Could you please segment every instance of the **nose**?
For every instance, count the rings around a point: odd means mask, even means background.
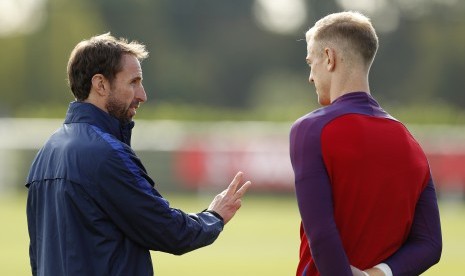
[[[137,90],[136,95],[137,100],[139,100],[139,102],[143,102],[142,103],[147,101],[147,96],[145,90],[143,86],[141,86],[140,89]]]

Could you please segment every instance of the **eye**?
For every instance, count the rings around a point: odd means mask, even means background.
[[[132,85],[141,85],[142,83],[142,79],[136,78],[137,79],[133,79],[131,82]]]

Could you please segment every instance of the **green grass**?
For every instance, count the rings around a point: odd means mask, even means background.
[[[299,216],[296,203],[293,198],[261,197],[247,197],[243,200],[243,204],[236,217],[227,224],[223,232],[213,245],[181,256],[174,256],[157,252],[152,254],[155,265],[155,270],[161,275],[269,275],[292,275],[295,270],[298,258],[299,230]],[[193,210],[198,210],[209,204],[210,198],[203,198],[201,205],[193,206]],[[180,200],[178,206],[186,206],[186,209],[191,209],[189,205],[184,205],[185,200]],[[173,199],[172,204],[176,203]]]
[[[152,253],[156,275],[169,276],[181,275],[185,273],[189,275],[245,275],[294,275],[298,257],[298,237],[299,217],[294,197],[256,196],[248,195],[243,201],[243,206],[237,215],[227,226],[216,242],[211,246],[180,256],[175,256],[158,252]],[[15,196],[0,196],[0,218],[2,222],[0,229],[0,275],[30,275],[30,269],[28,257],[28,238],[25,214],[25,196],[20,194]],[[423,275],[465,275],[465,205],[445,202],[440,203],[444,245],[441,262]],[[195,212],[206,207],[212,197],[208,196],[182,195],[166,195],[173,207],[177,207],[187,211]]]

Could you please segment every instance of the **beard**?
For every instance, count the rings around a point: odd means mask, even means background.
[[[130,106],[120,101],[113,96],[111,94],[110,96],[107,103],[106,104],[106,110],[107,108],[109,114],[119,120],[122,124],[126,124],[132,121],[132,117],[130,114],[129,110]]]

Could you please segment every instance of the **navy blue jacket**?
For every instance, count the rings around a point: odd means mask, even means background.
[[[210,244],[217,238],[224,225],[222,220],[207,212],[188,214],[170,207],[168,202],[154,188],[154,182],[148,175],[140,160],[130,147],[131,130],[134,122],[121,126],[118,120],[91,104],[79,102],[74,102],[70,104],[64,125],[53,134],[40,151],[33,162],[26,184],[28,188],[27,213],[28,228],[30,237],[30,258],[33,275],[153,275],[153,269],[149,250],[156,250],[179,255]]]

